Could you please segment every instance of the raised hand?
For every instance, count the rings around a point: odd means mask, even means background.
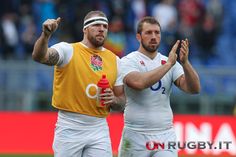
[[[189,43],[188,39],[183,40],[181,42],[181,46],[179,55],[179,59],[181,64],[185,64],[188,60],[189,52]]]
[[[180,42],[178,39],[172,48],[169,54],[167,62],[171,63],[171,65],[174,65],[176,63],[177,57],[176,51],[177,51],[178,46]]]
[[[46,36],[51,36],[53,32],[54,33],[56,31],[61,20],[61,18],[59,17],[56,19],[48,19],[44,22],[42,26],[42,30]]]

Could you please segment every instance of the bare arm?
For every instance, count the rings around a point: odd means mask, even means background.
[[[32,57],[34,60],[43,64],[52,65],[56,65],[59,59],[59,55],[57,51],[56,50],[52,48],[48,48],[48,42],[53,32],[55,32],[58,27],[58,23],[59,24],[61,19],[59,18],[55,19],[57,20],[53,19],[49,19],[44,22],[42,28],[43,26],[43,30],[40,36],[36,42],[34,46],[33,53],[32,52]]]
[[[131,72],[125,76],[124,81],[127,85],[128,86],[134,89],[141,90],[147,88],[151,86],[157,82],[171,69],[172,65],[169,63],[167,63],[153,70],[146,72]]]
[[[124,87],[123,85],[121,86],[115,86],[113,89],[114,94],[115,96],[114,103],[111,104],[111,109],[119,111],[124,110],[126,102],[126,98],[124,92]]]
[[[134,89],[141,90],[147,88],[151,86],[160,80],[171,68],[175,63],[177,58],[177,54],[176,53],[179,43],[179,41],[177,41],[173,47],[169,54],[167,63],[153,70],[141,73],[142,72],[131,72],[125,76],[124,81],[128,86]]]
[[[181,75],[175,82],[176,86],[177,86],[184,91],[188,93],[195,94],[199,93],[200,91],[200,82],[199,77],[197,73],[191,65],[190,63],[186,63],[183,67],[184,71],[184,75]]]
[[[200,81],[199,77],[197,73],[192,66],[188,60],[189,50],[189,43],[187,39],[186,39],[182,41],[180,51],[180,61],[183,67],[184,71],[184,75],[180,76],[175,82],[176,86],[177,86],[184,91],[188,93],[196,94],[200,92]]]

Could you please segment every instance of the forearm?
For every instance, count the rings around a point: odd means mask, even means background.
[[[185,76],[185,85],[187,89],[187,92],[192,93],[199,93],[200,91],[200,81],[199,77],[197,73],[189,62],[187,62],[183,65],[182,65],[184,70]]]
[[[130,87],[135,89],[140,90],[147,88],[153,85],[159,81],[160,81],[163,76],[171,69],[172,65],[168,63],[165,64],[153,70],[141,73],[142,72],[135,72],[128,74],[125,78],[125,83]]]
[[[46,55],[48,50],[48,42],[50,37],[45,35],[43,31],[40,37],[39,37],[34,46],[33,53],[32,52],[32,57],[35,61],[42,62]]]
[[[146,72],[143,76],[145,76],[142,79],[144,83],[142,84],[144,84],[144,88],[147,88],[153,85],[159,81],[161,80],[161,77],[162,79],[164,75],[171,69],[172,65],[168,63],[165,64],[151,71]]]
[[[126,100],[125,96],[121,96],[119,97],[115,97],[113,102],[110,107],[111,107],[112,110],[119,111],[123,111],[125,107],[126,101]]]

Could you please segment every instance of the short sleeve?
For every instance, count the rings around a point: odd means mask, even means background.
[[[117,55],[116,57],[117,67],[118,75],[117,73],[117,78],[115,84],[115,86],[118,86],[123,85],[123,79],[121,71],[121,61],[119,57]]]
[[[121,65],[122,75],[123,79],[128,73],[135,71],[140,72],[140,67],[139,69],[138,65],[134,59],[134,58],[126,56],[127,57],[123,57],[121,60]]]
[[[173,82],[177,80],[182,74],[184,74],[183,68],[182,67],[179,62],[176,62],[175,65],[174,64],[172,71],[173,69]]]
[[[58,43],[50,47],[51,48],[55,49],[59,54],[59,60],[57,64],[58,67],[63,67],[69,63],[73,55],[73,48],[71,44],[65,42],[61,42],[59,43]]]

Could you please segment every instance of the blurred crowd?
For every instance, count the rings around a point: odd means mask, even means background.
[[[236,1],[228,0],[101,0],[97,1],[91,0],[72,0],[68,1],[58,0],[8,0],[2,2],[0,6],[0,58],[5,60],[12,59],[20,60],[29,59],[31,56],[33,45],[40,34],[43,21],[49,18],[54,18],[61,17],[62,21],[58,30],[52,37],[50,41],[50,45],[54,44],[60,41],[74,42],[82,40],[82,34],[83,18],[86,13],[91,10],[101,10],[106,13],[110,22],[108,38],[105,44],[105,46],[121,57],[136,49],[138,45],[135,36],[136,24],[139,19],[145,16],[153,16],[159,20],[162,28],[162,41],[159,50],[162,54],[167,54],[174,42],[178,39],[189,38],[191,45],[190,49],[191,51],[190,59],[194,64],[207,65],[236,65],[235,59],[236,41],[236,12],[234,8],[236,7]]]

